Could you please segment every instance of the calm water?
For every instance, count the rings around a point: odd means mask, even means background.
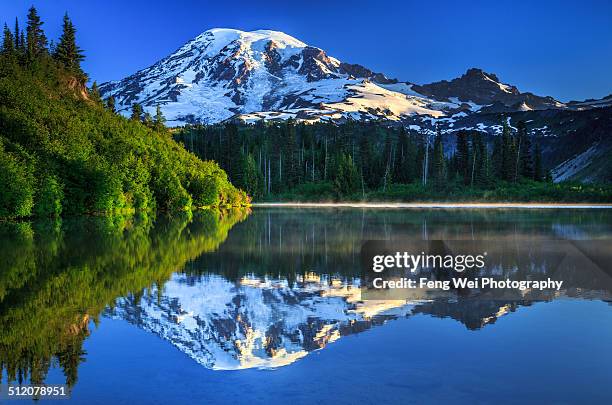
[[[74,403],[608,403],[612,396],[612,278],[608,261],[588,251],[591,244],[606,245],[612,239],[612,210],[373,210],[343,209],[254,208],[252,211],[204,212],[192,216],[66,219],[61,222],[0,223],[0,364],[3,382],[68,383]],[[495,296],[464,291],[413,297],[413,300],[361,301],[360,291],[360,248],[364,240],[472,240],[499,252],[485,269],[490,275],[539,279],[556,274],[569,282],[562,291],[533,297],[515,294]],[[545,240],[572,240],[590,264],[561,266],[537,247]]]

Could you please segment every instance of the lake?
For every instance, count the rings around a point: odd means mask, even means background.
[[[3,382],[67,384],[74,403],[340,403],[605,403],[612,397],[611,371],[612,357],[612,278],[609,263],[612,216],[611,209],[518,209],[318,208],[255,207],[250,210],[208,211],[174,216],[94,217],[0,224],[0,364]],[[372,300],[361,297],[361,247],[366,240],[409,242],[466,240],[491,253],[483,273],[500,278],[542,279],[555,276],[567,282],[561,290],[542,293],[475,291],[422,291],[406,299]],[[579,252],[561,256],[541,248],[550,244]]]

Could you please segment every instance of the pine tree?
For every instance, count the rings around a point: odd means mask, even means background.
[[[488,185],[489,181],[489,174],[488,169],[489,159],[486,145],[479,131],[472,134],[471,144],[472,150],[470,176],[470,185],[472,186],[483,187]]]
[[[380,158],[380,169],[379,171],[381,180],[381,184],[384,190],[386,190],[386,187],[391,183],[392,179],[392,175],[394,171],[392,159],[392,143],[389,135],[386,135],[385,142],[382,154]]]
[[[351,155],[341,154],[338,159],[338,165],[334,182],[334,186],[337,192],[342,195],[348,195],[357,192],[361,185],[361,177],[352,159]]]
[[[247,192],[247,194],[253,197],[258,197],[262,195],[263,191],[263,176],[252,154],[247,155],[242,157],[241,162],[241,169],[235,185]]]
[[[21,43],[20,38],[21,32],[19,26],[18,19],[16,16],[15,20],[14,33],[14,47],[17,52],[20,52],[22,48],[23,44]]]
[[[68,70],[77,74],[82,75],[83,73],[79,64],[85,59],[82,50],[76,45],[76,30],[67,13],[65,13],[63,20],[62,33],[54,55],[55,59],[64,65]]]
[[[284,177],[281,181],[281,185],[291,187],[299,183],[299,172],[301,166],[296,152],[298,148],[297,142],[295,122],[292,120],[288,120],[286,124],[286,134],[284,139],[283,158],[279,160],[285,166],[282,170],[286,173],[283,174]]]
[[[130,120],[135,121],[141,121],[142,117],[143,110],[140,104],[136,103],[135,102],[132,106],[131,117],[130,115]]]
[[[2,54],[9,57],[14,56],[15,52],[15,46],[13,35],[8,27],[6,23],[5,22],[3,33]]]
[[[94,81],[91,88],[90,93],[92,100],[98,103],[102,102],[101,101],[101,97],[99,89],[96,81]]]
[[[516,146],[510,128],[506,119],[502,119],[502,123],[501,168],[501,178],[504,180],[510,181],[514,180],[516,171],[515,169],[516,165]]]
[[[377,184],[378,180],[374,174],[374,167],[373,150],[370,138],[367,134],[363,133],[361,137],[359,144],[359,153],[361,170],[366,184],[368,188],[374,188]]]
[[[521,176],[526,178],[533,179],[534,175],[534,165],[532,153],[532,146],[530,137],[527,130],[524,122],[520,121],[517,125],[519,140],[519,172]]]
[[[42,27],[43,23],[40,18],[36,9],[32,6],[29,10],[27,18],[27,26],[26,30],[27,34],[26,45],[26,50],[28,58],[31,61],[44,54],[47,52],[47,39]]]
[[[439,188],[442,187],[446,179],[446,169],[442,137],[440,130],[438,130],[436,137],[434,141],[434,145],[432,157],[432,164],[431,169],[432,179],[435,187]]]
[[[116,112],[115,99],[111,94],[106,100],[106,107],[110,112],[114,113]]]
[[[166,121],[165,117],[164,117],[159,104],[156,107],[156,113],[154,119],[154,126],[157,131],[160,131],[164,130],[165,126],[165,121]]]
[[[469,184],[471,180],[471,164],[470,153],[468,141],[468,133],[464,131],[459,131],[457,134],[457,141],[455,157],[457,171],[464,184]]]

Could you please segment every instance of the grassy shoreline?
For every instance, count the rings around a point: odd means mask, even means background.
[[[373,203],[432,204],[509,204],[513,203],[518,204],[612,204],[612,185],[604,184],[556,183],[531,182],[514,184],[501,182],[493,188],[472,188],[458,184],[448,184],[440,188],[426,187],[419,184],[392,184],[384,190],[377,190],[365,191],[349,194],[339,194],[331,183],[308,183],[283,193],[273,194],[264,197],[254,198],[253,203],[279,202],[306,203]]]

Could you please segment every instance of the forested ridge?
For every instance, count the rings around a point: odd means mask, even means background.
[[[245,205],[249,203],[247,195],[229,182],[225,173],[216,163],[201,160],[174,141],[165,126],[161,112],[155,117],[139,115],[130,119],[123,118],[114,111],[113,100],[101,100],[95,81],[90,89],[86,85],[88,76],[80,67],[85,54],[77,45],[76,29],[68,16],[64,17],[62,34],[56,44],[48,40],[43,29],[43,23],[33,6],[29,11],[25,30],[16,19],[13,27],[4,25],[0,65],[0,218],[17,218],[92,213],[108,213],[139,210],[184,210],[207,206]]]
[[[230,123],[209,126],[197,125],[187,126],[176,133],[175,138],[201,158],[215,160],[226,170],[231,181],[257,200],[342,201],[388,200],[401,201],[458,201],[591,201],[612,202],[612,188],[607,184],[553,183],[549,172],[543,167],[540,145],[529,133],[524,122],[519,122],[516,128],[512,128],[505,117],[499,117],[503,132],[491,142],[479,131],[461,130],[450,134],[417,132],[401,127],[392,127],[381,122],[311,123],[290,121],[282,122],[259,122],[253,125]],[[447,139],[453,136],[452,151]]]

